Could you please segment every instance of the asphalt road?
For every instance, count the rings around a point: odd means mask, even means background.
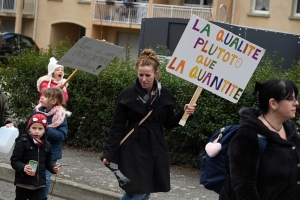
[[[120,195],[124,194],[124,191],[119,188],[117,180],[114,174],[104,166],[102,162],[101,162],[97,153],[83,151],[65,147],[63,150],[63,158],[57,162],[60,164],[67,164],[67,166],[62,166],[60,172],[57,177],[75,183],[79,183],[96,189],[100,189]],[[172,166],[170,175],[171,177],[171,191],[166,193],[155,193],[151,194],[151,200],[214,200],[218,199],[218,195],[215,193],[206,189],[199,184],[199,170],[191,170]],[[0,198],[7,200],[14,200],[14,194],[15,186],[11,183],[0,181]],[[11,152],[7,154],[0,153],[0,163],[10,164],[10,160]],[[55,197],[50,197],[49,200],[63,200],[63,199]],[[79,197],[80,193],[76,197],[81,200],[88,200],[83,197]],[[54,188],[54,191],[58,191],[60,188]],[[62,191],[66,193],[69,191]]]

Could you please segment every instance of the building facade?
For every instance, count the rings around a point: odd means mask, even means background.
[[[40,48],[47,48],[50,44],[55,45],[61,40],[69,38],[71,42],[75,42],[83,36],[99,39],[104,39],[117,45],[127,47],[128,42],[131,44],[130,53],[133,57],[137,57],[138,53],[140,28],[143,18],[181,18],[188,19],[193,14],[210,21],[220,21],[231,24],[262,29],[291,33],[296,35],[300,35],[300,0],[202,0],[135,0],[132,2],[129,0],[116,1],[112,0],[46,0],[42,1],[34,0],[0,0],[0,8],[1,32],[15,32],[27,35],[34,39]],[[152,30],[156,32],[161,30]]]

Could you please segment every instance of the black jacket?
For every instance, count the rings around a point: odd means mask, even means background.
[[[6,95],[5,95],[1,89],[0,90],[0,127],[1,127],[7,124],[12,122],[11,113],[8,103],[8,99]]]
[[[240,121],[241,127],[231,140],[230,146],[228,151],[229,157],[230,176],[227,180],[220,195],[220,200],[300,200],[300,184],[300,140],[294,123],[290,120],[286,121],[283,125],[287,136],[287,140],[282,139],[279,134],[268,129],[258,117],[261,113],[253,108],[243,108],[240,112]],[[260,157],[257,133],[267,138],[267,145],[264,152]]]
[[[45,168],[52,173],[54,173],[53,168],[55,165],[51,158],[51,147],[50,143],[46,140],[46,134],[43,135],[41,139],[43,141],[44,145],[40,147],[34,144],[33,140],[28,134],[24,134],[16,139],[16,143],[11,158],[11,165],[15,172],[15,179],[14,184],[18,183],[23,184],[32,185],[37,187],[45,185],[46,181]],[[28,164],[29,160],[33,160],[38,161],[38,167],[35,176],[30,176],[25,173],[24,170],[25,165]]]
[[[127,193],[139,193],[162,192],[168,192],[170,188],[169,150],[163,131],[164,127],[170,129],[177,126],[184,112],[183,109],[177,114],[174,113],[174,103],[173,98],[169,90],[164,87],[162,87],[160,96],[154,107],[152,114],[147,119],[145,122],[138,126],[139,122],[148,114],[149,109],[139,98],[134,86],[133,85],[123,90],[120,94],[116,110],[112,122],[112,124],[109,135],[105,143],[104,154],[102,158],[105,158],[109,161],[113,161],[118,151],[120,142],[133,127],[135,131],[127,138],[120,148],[120,154],[118,162],[118,167],[123,174],[131,180],[131,182],[122,187]]]

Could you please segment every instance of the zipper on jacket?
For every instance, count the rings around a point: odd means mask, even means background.
[[[37,185],[36,185],[38,188],[39,184],[39,177],[40,165],[39,167],[40,163],[39,161],[40,155],[39,156],[40,151],[40,147],[38,147],[38,164],[36,173],[37,179]]]

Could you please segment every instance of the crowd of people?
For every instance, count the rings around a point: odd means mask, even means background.
[[[298,88],[292,81],[275,78],[262,82],[256,82],[253,91],[253,97],[256,107],[241,108],[239,112],[241,127],[231,141],[228,152],[229,164],[229,176],[219,196],[219,200],[258,200],[283,199],[296,200],[300,199],[300,141],[296,126],[292,119],[296,118],[296,109],[299,104],[298,99]],[[104,150],[101,160],[106,166],[112,162],[118,164],[118,169],[131,181],[119,186],[125,191],[120,200],[150,200],[151,193],[162,192],[167,192],[171,191],[170,178],[169,147],[164,137],[164,129],[172,129],[178,126],[183,114],[193,115],[197,105],[184,104],[178,112],[173,111],[175,102],[171,92],[159,79],[159,60],[152,49],[145,49],[141,53],[135,65],[137,76],[132,85],[123,89],[119,94],[109,133],[104,146]],[[48,74],[38,79],[37,86],[40,96],[32,115],[28,120],[27,133],[18,137],[11,158],[11,164],[15,172],[16,200],[47,200],[49,191],[51,175],[59,172],[59,168],[55,163],[62,158],[62,142],[66,139],[68,131],[67,116],[64,106],[68,100],[68,92],[64,77],[64,67],[57,64],[56,58],[50,58],[48,69]],[[1,126],[14,127],[6,96],[0,90],[0,120]],[[257,132],[268,140],[264,153],[260,156]],[[32,166],[31,161],[37,161],[37,170]]]

